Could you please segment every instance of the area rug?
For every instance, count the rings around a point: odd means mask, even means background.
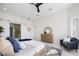
[[[49,46],[46,46],[45,50],[43,50],[47,52],[42,55],[44,56],[61,56],[62,52],[62,50],[61,49]]]

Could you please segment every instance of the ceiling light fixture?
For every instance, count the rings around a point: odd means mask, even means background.
[[[31,4],[35,6],[36,6],[38,14],[40,12],[39,7],[39,6],[43,4],[44,3],[29,3]]]

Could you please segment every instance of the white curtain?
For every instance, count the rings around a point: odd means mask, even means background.
[[[74,37],[79,38],[79,17],[73,17],[71,20],[71,37]]]

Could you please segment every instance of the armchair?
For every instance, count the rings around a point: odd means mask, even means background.
[[[72,49],[76,49],[76,53],[77,52],[78,46],[78,39],[74,38],[70,38],[70,42],[65,42],[62,40],[60,40],[60,45],[67,49],[68,49],[68,51]]]

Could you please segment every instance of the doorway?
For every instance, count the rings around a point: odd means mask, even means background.
[[[13,37],[17,38],[21,38],[21,25],[19,24],[10,23],[10,36]]]

